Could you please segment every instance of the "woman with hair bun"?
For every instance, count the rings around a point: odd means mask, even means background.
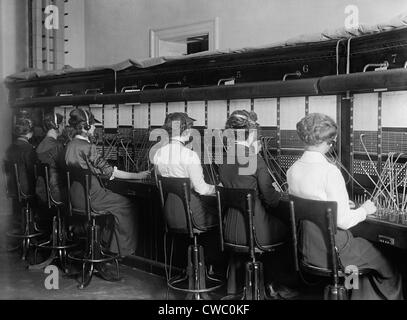
[[[225,187],[234,188],[243,188],[254,189],[258,192],[255,201],[255,211],[256,241],[263,245],[271,244],[280,241],[285,236],[287,231],[285,225],[270,213],[271,209],[278,206],[281,195],[273,186],[273,181],[263,158],[258,154],[257,141],[257,130],[259,126],[257,122],[257,117],[256,113],[243,110],[237,110],[231,114],[226,123],[226,129],[230,129],[236,132],[240,129],[240,134],[237,132],[235,144],[228,147],[237,149],[241,148],[243,157],[239,157],[239,152],[234,153],[236,156],[232,164],[227,158],[219,168],[220,180]],[[243,220],[239,219],[238,214],[232,212],[228,215],[228,219],[236,220],[235,229],[229,231],[238,235],[238,242],[245,243],[247,235],[243,226]],[[248,168],[250,165],[254,170],[238,170]]]
[[[18,167],[18,171],[21,191],[26,195],[34,195],[35,191],[35,173],[34,166],[37,159],[34,148],[30,141],[33,136],[33,124],[31,119],[26,114],[22,117],[17,117],[14,126],[13,131],[15,140],[13,142],[8,148],[5,155],[5,160],[6,160],[13,164],[16,163]],[[22,216],[17,214],[17,212],[21,212],[17,209],[20,205],[17,200],[13,200],[13,212],[16,214],[13,216],[12,227],[15,232],[22,232],[21,228]],[[30,204],[35,206],[34,199],[30,199]],[[36,222],[38,222],[36,215]]]
[[[15,122],[13,133],[14,131],[15,141],[9,147],[6,152],[6,159],[13,163],[17,163],[19,170],[19,176],[22,192],[28,195],[33,195],[35,191],[34,165],[37,160],[34,147],[30,142],[30,140],[33,136],[33,124],[32,120],[28,118],[28,115],[23,117],[18,117]]]
[[[65,149],[63,143],[59,139],[64,129],[63,120],[63,116],[57,113],[49,113],[44,116],[43,125],[46,132],[46,135],[36,149],[37,158],[41,163],[50,165],[50,170],[49,174],[51,194],[53,199],[56,201],[66,201],[66,181],[64,173],[66,169],[65,158]],[[45,183],[42,179],[38,179],[36,186],[36,194],[43,203],[47,202],[45,188]]]
[[[288,235],[288,229],[286,225],[272,213],[279,205],[282,194],[275,189],[273,180],[269,173],[268,168],[264,160],[260,155],[258,146],[257,133],[259,126],[256,113],[243,110],[238,110],[233,112],[227,120],[225,127],[233,132],[234,139],[234,143],[229,145],[226,153],[235,155],[235,159],[231,159],[228,156],[224,158],[223,164],[219,166],[219,173],[220,179],[224,187],[233,188],[254,189],[256,193],[254,209],[255,241],[261,246],[271,245],[285,240]],[[224,235],[226,239],[234,243],[244,245],[248,244],[248,236],[244,222],[244,218],[239,211],[230,208],[226,218]],[[272,281],[272,276],[268,267],[265,269],[268,282]],[[280,288],[279,293],[282,295],[285,288],[280,284]],[[273,286],[268,286],[268,290],[274,290]],[[231,267],[238,267],[232,263]]]
[[[381,278],[371,277],[375,284],[371,284],[368,277],[362,277],[359,281],[359,289],[352,290],[352,299],[381,299],[374,289],[375,285],[383,296],[389,299],[403,299],[401,276],[377,248],[368,241],[362,238],[354,237],[349,229],[365,219],[367,215],[373,214],[376,210],[375,205],[369,200],[356,210],[350,209],[348,195],[344,179],[339,169],[333,164],[328,161],[325,155],[337,141],[337,126],[333,119],[326,115],[318,113],[312,113],[300,120],[297,124],[297,131],[298,135],[305,145],[305,150],[301,158],[294,163],[287,173],[287,180],[290,194],[307,199],[337,202],[337,231],[335,238],[340,260],[343,266],[354,265],[361,268],[368,268],[376,270]],[[328,264],[321,233],[314,224],[304,222],[302,236],[302,253],[309,264],[326,268]]]
[[[130,255],[135,252],[137,245],[137,212],[132,202],[127,198],[104,188],[97,179],[97,175],[101,175],[111,179],[117,178],[122,179],[144,179],[148,177],[149,173],[145,172],[136,173],[121,171],[107,163],[98,153],[95,145],[90,142],[90,139],[93,135],[97,121],[91,112],[80,108],[73,110],[70,114],[69,125],[75,130],[75,136],[67,146],[65,157],[67,167],[79,167],[83,169],[89,169],[93,174],[91,181],[91,204],[94,209],[98,211],[108,211],[112,213],[114,217],[114,226],[117,237],[113,236],[110,245],[110,251],[114,253],[118,253],[122,256]],[[79,183],[73,183],[71,189],[71,198],[75,207],[83,208],[85,203],[83,189]],[[107,234],[107,239],[111,236]]]

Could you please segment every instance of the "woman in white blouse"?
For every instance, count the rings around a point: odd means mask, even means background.
[[[331,118],[323,114],[314,113],[307,116],[297,123],[297,132],[300,138],[305,144],[305,151],[301,158],[294,163],[287,173],[287,179],[290,194],[303,198],[317,200],[337,202],[337,222],[338,230],[335,238],[342,266],[354,265],[358,267],[375,269],[384,279],[372,278],[377,287],[387,299],[403,299],[401,276],[379,250],[368,241],[362,238],[354,237],[349,229],[365,219],[367,215],[375,213],[376,209],[375,205],[369,200],[357,209],[352,210],[349,205],[349,199],[344,179],[339,169],[327,159],[325,155],[337,140],[337,125]],[[303,226],[304,230],[302,240],[302,252],[308,263],[323,267],[327,267],[327,259],[326,254],[322,254],[326,249],[323,244],[322,237],[316,226],[309,223]],[[359,289],[354,289],[352,293],[352,299],[380,299],[367,277],[362,277],[359,281]]]

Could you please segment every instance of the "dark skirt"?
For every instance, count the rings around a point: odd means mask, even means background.
[[[208,229],[218,225],[218,217],[216,203],[216,197],[212,196],[201,196],[193,191],[191,191],[191,196],[190,207],[192,214],[192,220],[195,227],[202,230]],[[175,229],[186,229],[187,227],[185,211],[183,204],[180,198],[173,194],[168,194],[165,204],[165,215],[166,221],[169,227]]]
[[[258,244],[263,246],[270,245],[286,240],[288,235],[288,227],[284,222],[273,214],[276,211],[280,210],[280,208],[273,208],[269,210],[266,210],[259,199],[256,199],[255,204],[254,216],[255,238]],[[229,209],[229,210],[225,218],[225,226],[224,231],[226,240],[234,244],[243,245],[248,245],[248,231],[245,222],[244,214],[234,209]]]
[[[348,266],[355,266],[360,269],[365,268],[377,270],[377,275],[366,276],[358,279],[359,289],[352,289],[352,300],[373,300],[382,299],[376,291],[374,287],[385,297],[390,300],[396,300],[403,299],[402,278],[396,267],[384,256],[382,252],[371,243],[365,239],[358,237],[354,237],[350,231],[338,229],[335,239],[339,254],[340,261],[345,269]],[[327,256],[320,252],[326,252],[322,236],[316,226],[308,224],[303,229],[304,233],[302,247],[302,251],[307,263],[322,267],[328,267]]]
[[[135,207],[131,201],[127,198],[101,187],[99,183],[95,177],[92,177],[91,196],[91,206],[96,211],[106,211],[112,214],[114,218],[114,234],[104,234],[104,238],[110,238],[109,250],[114,253],[118,253],[122,256],[130,255],[134,253],[137,247],[137,213]],[[82,187],[78,182],[73,182],[71,189],[71,197],[73,206],[82,209],[85,207],[84,196],[84,192]]]

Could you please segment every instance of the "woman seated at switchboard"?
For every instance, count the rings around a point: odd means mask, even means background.
[[[61,201],[64,202],[67,200],[66,189],[66,178],[65,173],[66,169],[65,156],[65,148],[63,143],[60,138],[64,129],[63,120],[63,115],[50,113],[44,116],[43,126],[46,131],[46,135],[36,149],[37,157],[39,162],[45,164],[49,164],[49,181],[52,198],[57,202]],[[46,197],[45,184],[43,180],[39,179],[36,183],[36,194],[43,203],[47,201]]]
[[[20,117],[22,118],[17,118],[14,127],[14,131],[15,139],[6,152],[6,160],[7,160],[18,165],[21,191],[27,195],[33,195],[35,190],[34,166],[37,159],[34,147],[30,142],[30,140],[33,136],[33,121],[27,117]]]
[[[229,164],[226,158],[220,166],[219,171],[220,179],[224,187],[252,189],[256,190],[257,196],[255,200],[255,213],[254,215],[257,240],[259,244],[264,245],[272,244],[280,241],[284,239],[287,233],[287,228],[285,224],[274,216],[268,212],[278,206],[282,195],[278,192],[274,186],[274,182],[269,172],[265,162],[259,153],[258,147],[257,131],[259,126],[257,122],[257,117],[256,113],[243,110],[237,110],[231,114],[226,123],[226,129],[232,129],[237,132],[236,137],[235,144],[228,146],[236,149],[234,163]],[[230,223],[234,225],[234,228],[227,228],[233,238],[237,236],[236,240],[240,243],[246,243],[246,233],[243,223],[238,214],[229,213],[227,217]],[[239,134],[239,130],[245,134]],[[241,148],[240,153],[238,148]]]
[[[215,186],[205,182],[200,157],[197,153],[186,146],[190,138],[190,130],[195,120],[191,118],[185,113],[171,113],[166,117],[163,129],[167,131],[170,139],[169,144],[165,145],[158,149],[154,155],[153,160],[157,174],[167,177],[190,178],[192,190],[190,204],[192,212],[192,218],[195,225],[200,228],[205,229],[217,225],[218,217],[217,219],[216,201],[216,197],[200,197],[202,196],[215,195]],[[166,212],[181,212],[179,207],[182,203],[171,197],[166,205],[168,206]],[[178,216],[171,215],[166,218],[170,224],[179,225]],[[173,129],[177,128],[177,132]]]
[[[287,240],[288,232],[288,228],[285,223],[272,214],[278,209],[282,195],[274,186],[275,182],[269,172],[264,159],[260,155],[259,142],[257,138],[259,125],[257,122],[257,114],[253,112],[249,112],[245,110],[238,110],[233,112],[227,120],[226,125],[226,129],[231,129],[234,135],[231,142],[228,143],[226,155],[224,159],[223,164],[219,166],[219,174],[221,182],[224,187],[231,188],[252,189],[256,192],[254,208],[255,241],[262,246],[272,245]],[[224,237],[230,242],[242,245],[247,245],[248,241],[248,236],[244,222],[244,217],[238,210],[230,209],[225,218]],[[267,282],[272,282],[275,290],[281,289],[281,295],[284,287],[281,283],[277,284],[273,278],[272,271],[265,267],[265,274]],[[233,161],[227,158],[230,154],[235,155]],[[281,260],[276,263],[285,264]],[[274,289],[270,285],[267,289]],[[237,268],[238,264],[232,266]]]
[[[160,147],[154,154],[152,162],[155,166],[156,173],[164,177],[183,178],[189,178],[191,183],[191,189],[190,206],[192,213],[192,217],[194,226],[206,232],[202,235],[200,240],[205,249],[207,265],[212,266],[215,273],[223,274],[225,265],[218,241],[218,236],[213,233],[218,231],[212,227],[218,225],[218,221],[215,191],[215,186],[205,182],[200,156],[194,151],[187,147],[191,134],[191,129],[195,120],[191,118],[185,113],[176,112],[168,115],[162,128],[169,134],[169,143]],[[186,226],[185,215],[181,214],[183,211],[183,205],[180,199],[176,195],[169,194],[165,204],[165,212],[167,224],[174,228],[183,228]]]
[[[34,195],[35,191],[35,172],[34,165],[37,160],[35,150],[30,141],[33,135],[33,121],[27,116],[22,116],[17,118],[14,127],[14,137],[15,139],[6,151],[5,160],[9,161],[12,164],[17,164],[20,184],[21,192],[28,196]],[[12,217],[16,220],[12,222],[16,224],[20,224],[21,215]],[[19,206],[18,201],[14,201],[13,205],[14,213],[19,211],[15,208]],[[15,172],[7,172],[8,175],[12,176]],[[34,199],[29,199],[32,206]],[[10,190],[10,192],[16,192],[16,190]]]
[[[122,171],[110,165],[99,155],[95,145],[90,143],[90,138],[94,135],[95,126],[94,124],[98,122],[89,111],[79,108],[74,110],[70,114],[69,125],[76,131],[73,140],[68,143],[65,156],[66,165],[69,167],[79,167],[85,169],[89,169],[93,174],[91,182],[91,207],[98,211],[108,211],[112,213],[114,217],[114,231],[117,236],[106,235],[106,239],[111,239],[110,247],[110,251],[114,253],[118,253],[122,256],[130,255],[135,252],[137,245],[137,214],[133,203],[127,198],[104,188],[97,179],[97,175],[101,175],[112,179],[116,178],[123,179],[146,179],[150,173],[146,172],[134,173]],[[84,192],[81,185],[77,183],[73,183],[71,189],[71,199],[74,207],[84,208]]]
[[[323,114],[313,113],[303,118],[297,125],[297,132],[300,138],[305,144],[305,150],[301,158],[294,163],[287,173],[287,180],[290,194],[307,199],[337,202],[337,225],[338,229],[335,238],[340,260],[343,266],[353,265],[362,268],[367,268],[376,270],[381,278],[373,277],[374,284],[386,299],[403,299],[401,276],[394,267],[383,255],[378,249],[365,239],[353,236],[349,229],[365,219],[369,215],[375,213],[376,209],[375,205],[369,200],[356,210],[350,209],[348,195],[344,179],[339,169],[327,159],[326,154],[336,142],[337,136],[337,125],[331,118]],[[322,236],[315,225],[303,223],[302,253],[308,263],[316,266],[327,267],[326,250],[323,245]],[[367,277],[361,277],[359,281],[359,288],[352,291],[352,299],[380,299],[374,288]]]

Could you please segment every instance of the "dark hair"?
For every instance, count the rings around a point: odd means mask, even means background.
[[[31,132],[33,132],[33,124],[31,120],[27,118],[17,118],[14,127],[14,133],[17,137],[22,136],[24,136]]]
[[[57,114],[51,113],[49,113],[44,116],[43,124],[46,131],[48,131],[52,129],[57,129],[57,126],[63,122],[63,117],[61,114],[55,113]],[[55,121],[55,117],[56,119],[56,124]]]
[[[311,113],[299,121],[296,126],[297,128],[297,133],[299,137],[305,144],[310,146],[317,145],[325,141],[330,142],[336,137],[337,133],[337,126],[333,119],[328,116],[324,114],[318,113]]]
[[[235,110],[229,117],[226,122],[225,128],[228,129],[244,129],[245,131],[245,138],[247,139],[249,135],[249,130],[252,129],[258,129],[260,125],[256,122],[258,118],[256,113],[252,111],[250,112],[246,110]]]
[[[79,108],[75,109],[70,112],[70,117],[68,122],[71,127],[76,130],[77,133],[81,133],[83,128],[86,130],[86,126],[89,125],[89,126],[95,123],[95,119],[93,115],[90,111]]]
[[[179,127],[179,131],[176,133],[182,134],[185,130],[190,129],[193,125],[193,121],[195,120],[191,118],[185,113],[178,112],[176,113],[172,113],[167,115],[163,125],[162,128],[167,131],[168,135],[171,137],[173,133],[173,129]]]

